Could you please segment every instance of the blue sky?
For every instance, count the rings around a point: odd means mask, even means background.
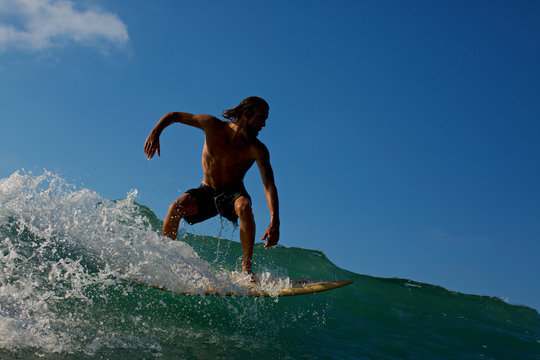
[[[218,115],[248,96],[259,95],[270,103],[270,117],[259,137],[269,148],[280,197],[282,245],[322,250],[338,266],[361,274],[408,278],[470,293],[492,295],[539,309],[540,199],[540,8],[539,2],[393,1],[97,1],[0,1],[0,114],[3,137],[0,147],[0,177],[6,177],[21,168],[38,172],[47,168],[80,187],[87,187],[110,199],[122,198],[133,188],[139,189],[138,202],[151,207],[162,220],[170,203],[184,191],[199,184],[202,177],[200,160],[203,137],[199,130],[176,124],[166,130],[161,139],[161,157],[147,160],[142,152],[145,138],[162,115],[170,110]],[[270,219],[256,166],[246,176],[246,185],[253,198],[259,239]],[[200,234],[217,235],[219,220],[187,229]]]

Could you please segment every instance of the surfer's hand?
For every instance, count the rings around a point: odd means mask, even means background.
[[[157,150],[158,157],[159,155],[160,157],[160,151],[159,134],[153,130],[148,137],[145,143],[144,150],[144,151],[146,155],[150,160],[154,155]]]
[[[280,234],[279,231],[279,225],[273,225],[271,224],[267,229],[261,240],[267,240],[267,241],[264,247],[266,248],[274,246],[278,243]]]

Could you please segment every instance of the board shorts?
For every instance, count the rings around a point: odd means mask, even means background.
[[[196,199],[198,208],[198,213],[194,215],[183,217],[190,225],[204,221],[219,214],[235,224],[237,224],[238,217],[235,211],[234,204],[237,199],[243,196],[247,198],[251,205],[251,198],[245,188],[243,183],[234,184],[218,190],[204,184],[197,188],[186,191]]]

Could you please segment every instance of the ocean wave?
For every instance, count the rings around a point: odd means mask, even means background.
[[[286,282],[289,278],[346,279],[355,281],[354,285],[325,293],[284,299],[230,298],[211,296],[183,296],[175,292],[199,294],[209,286],[243,280],[239,270],[240,243],[227,239],[185,233],[180,241],[172,241],[160,235],[161,222],[149,208],[136,203],[136,190],[129,191],[125,199],[109,200],[88,189],[79,189],[52,173],[33,174],[19,171],[0,181],[0,358],[8,358],[153,358],[317,358],[451,359],[460,358],[536,359],[540,357],[540,320],[537,312],[526,307],[510,305],[497,298],[460,294],[435,286],[402,279],[383,279],[351,273],[336,266],[320,251],[279,246],[266,251],[259,243],[254,248],[255,268],[270,290],[276,279]],[[159,291],[150,286],[166,287],[174,292]]]

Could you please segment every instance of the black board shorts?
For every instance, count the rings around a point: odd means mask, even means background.
[[[196,199],[198,208],[198,212],[196,215],[188,216],[184,218],[190,225],[204,221],[219,214],[235,224],[237,224],[238,217],[235,211],[234,206],[235,201],[240,197],[245,196],[251,203],[251,199],[242,182],[217,190],[207,185],[203,184],[199,187],[185,191]]]

